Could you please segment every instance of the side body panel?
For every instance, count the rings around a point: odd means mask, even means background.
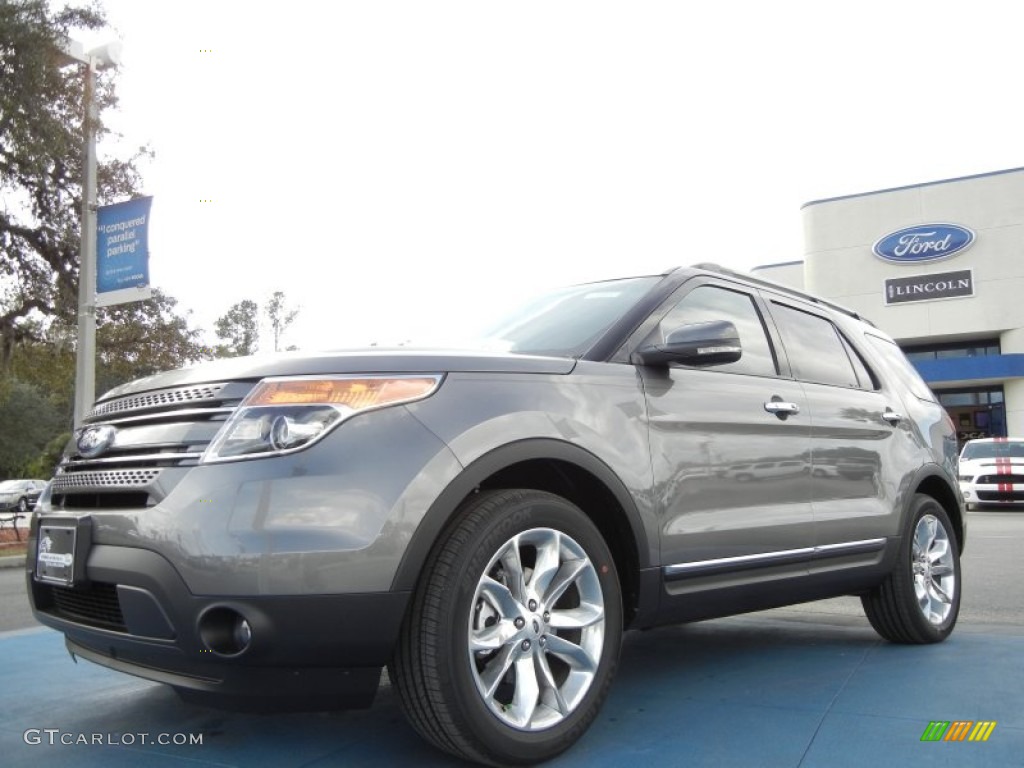
[[[676,368],[644,370],[644,383],[648,398],[652,463],[662,545],[662,563],[666,566],[808,548],[813,542],[812,514],[807,477],[809,422],[801,413],[783,420],[765,411],[764,404],[774,397],[797,403],[803,398],[798,384],[782,379]]]

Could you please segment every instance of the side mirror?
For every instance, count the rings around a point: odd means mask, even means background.
[[[646,344],[633,353],[631,359],[634,364],[650,366],[665,366],[673,362],[691,366],[702,366],[717,365],[739,361],[743,352],[735,325],[728,321],[709,321],[700,323],[684,325],[669,332],[664,342],[659,344]]]

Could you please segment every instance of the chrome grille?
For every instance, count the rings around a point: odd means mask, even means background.
[[[134,411],[147,410],[161,407],[216,399],[226,385],[225,382],[200,386],[171,388],[138,395],[132,395],[119,398],[97,405],[88,415],[84,421],[91,422],[100,420],[106,416]]]
[[[98,488],[123,487],[121,488],[144,486],[149,485],[157,479],[163,470],[158,468],[130,470],[85,471],[69,474],[59,474],[53,480],[52,493],[62,493],[70,489],[80,490]]]
[[[102,424],[115,427],[113,442],[98,455],[87,457],[80,455],[74,440],[70,443],[52,487],[52,502],[57,508],[80,509],[135,508],[152,506],[165,497],[190,468],[197,465],[204,451],[226,420],[253,386],[253,382],[219,382],[213,384],[168,388],[114,398],[96,405],[85,421],[85,427]]]

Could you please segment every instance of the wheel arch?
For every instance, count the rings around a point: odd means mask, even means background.
[[[636,615],[651,610],[648,584],[640,572],[651,567],[648,537],[635,503],[626,486],[610,467],[589,451],[570,443],[548,438],[539,438],[515,442],[492,450],[467,466],[432,503],[421,521],[400,563],[392,585],[393,590],[414,590],[427,558],[453,517],[468,497],[479,491],[518,488],[547,491],[565,498],[580,508],[598,528],[610,549],[616,564],[623,596],[624,623],[627,627]]]
[[[959,550],[962,555],[966,541],[966,524],[963,508],[958,489],[952,488],[943,474],[937,469],[925,469],[916,479],[913,485],[915,493],[925,494],[932,497],[943,507],[953,526]],[[910,501],[912,503],[912,495]]]

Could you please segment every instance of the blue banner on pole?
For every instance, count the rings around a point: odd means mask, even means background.
[[[97,305],[106,305],[141,299],[149,298],[148,227],[152,197],[142,197],[137,199],[98,208],[97,216]]]

